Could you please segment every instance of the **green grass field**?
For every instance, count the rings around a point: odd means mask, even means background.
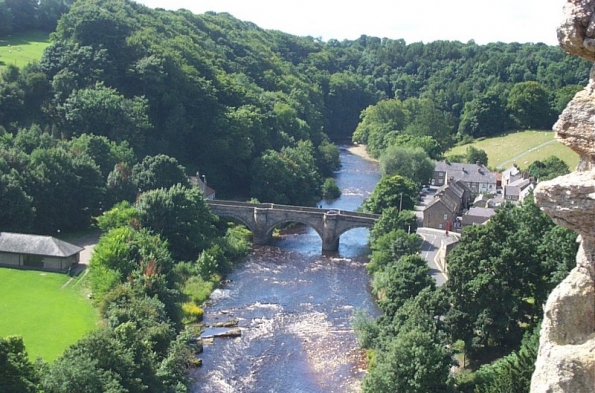
[[[90,301],[84,296],[82,278],[75,278],[67,287],[61,288],[70,278],[65,274],[53,273],[37,271],[0,268],[0,337],[5,337],[9,335],[19,335],[23,337],[29,355],[32,360],[40,357],[49,362],[54,360],[70,345],[74,343],[86,333],[97,326],[98,316]]]
[[[48,34],[43,32],[35,31],[13,35],[9,37],[0,39],[0,69],[9,64],[13,64],[20,68],[34,61],[39,61],[45,48],[50,44]]]
[[[491,168],[506,169],[516,162],[522,169],[526,169],[530,164],[537,160],[542,160],[552,155],[556,156],[565,161],[572,171],[577,166],[579,158],[577,154],[567,147],[555,140],[553,131],[536,131],[531,130],[527,131],[512,132],[502,136],[487,138],[470,144],[457,146],[447,152],[445,156],[460,155],[464,155],[469,145],[480,149],[485,150],[488,156],[488,166]]]

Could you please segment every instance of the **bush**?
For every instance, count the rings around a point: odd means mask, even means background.
[[[193,302],[197,304],[202,304],[210,295],[216,285],[216,281],[207,281],[203,280],[200,276],[193,276],[186,281],[183,287],[181,292],[189,298]]]
[[[334,180],[335,179],[329,178],[327,178],[324,183],[322,187],[322,194],[324,199],[336,199],[340,197],[341,195],[341,191]]]
[[[182,322],[188,324],[195,322],[201,321],[203,317],[204,313],[203,309],[198,306],[193,302],[186,302],[182,304],[183,317]]]

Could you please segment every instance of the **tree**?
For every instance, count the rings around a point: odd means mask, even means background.
[[[528,168],[528,172],[535,180],[539,181],[543,181],[552,179],[556,177],[566,175],[570,172],[568,165],[563,161],[559,158],[555,156],[550,156],[542,161],[537,160],[532,163]]]
[[[417,218],[414,212],[407,210],[399,211],[397,207],[390,207],[383,210],[380,217],[376,222],[370,232],[371,241],[372,245],[376,239],[393,231],[400,229],[410,234],[417,232]]]
[[[426,261],[418,255],[412,254],[402,256],[374,274],[373,283],[373,291],[378,298],[378,305],[384,312],[387,317],[391,318],[397,311],[408,299],[413,298],[422,290],[427,287],[435,289],[435,281],[429,274],[429,269]]]
[[[468,146],[466,152],[465,158],[467,163],[478,164],[485,166],[487,166],[488,162],[488,158],[487,154],[484,150],[476,148],[473,146]]]
[[[510,92],[506,107],[518,127],[524,129],[536,128],[539,129],[551,129],[555,120],[555,117],[550,106],[549,93],[542,85],[537,82],[532,81],[528,82],[524,82],[514,85]]]
[[[180,185],[176,185],[168,189],[161,188],[142,194],[136,204],[141,225],[156,234],[167,240],[172,255],[179,260],[194,260],[200,252],[208,247],[216,235],[215,223],[218,219],[211,212],[207,205],[201,192],[196,188],[186,188]]]
[[[185,172],[185,168],[181,166],[175,158],[161,154],[156,156],[146,156],[143,161],[135,165],[132,170],[132,180],[141,192],[162,188],[167,189],[175,185],[179,184],[184,187],[190,187],[190,182]]]
[[[362,207],[364,211],[375,214],[381,214],[383,210],[390,207],[394,207],[400,210],[413,210],[418,193],[415,184],[411,181],[399,175],[384,176],[378,183],[371,195],[364,203]]]
[[[341,195],[341,191],[335,182],[333,178],[327,178],[323,184],[322,189],[322,195],[324,199],[336,199],[340,197]]]
[[[557,255],[567,260],[575,247],[574,236],[566,236],[554,230],[554,224],[531,199],[526,199],[520,206],[507,204],[499,208],[486,225],[465,228],[458,245],[448,256],[449,279],[446,285],[452,306],[445,317],[453,340],[464,339],[471,358],[483,351],[497,346],[501,351],[517,347],[523,335],[523,326],[533,327],[539,319],[551,285],[550,278],[558,269],[557,265],[546,260],[543,253],[552,248],[543,241],[555,244],[560,251]]]
[[[373,273],[377,271],[381,271],[400,260],[404,256],[416,254],[421,250],[422,238],[414,232],[410,233],[402,229],[396,229],[374,238],[372,245],[371,243],[372,253],[370,262],[366,267],[369,273]]]
[[[5,338],[0,338],[0,393],[22,392],[23,393],[36,393],[39,377],[34,366],[29,360],[22,337],[14,336],[10,336]]]
[[[434,392],[439,393],[448,391],[446,384],[452,360],[449,351],[441,344],[435,342],[431,334],[422,330],[413,330],[402,332],[387,344],[385,350],[376,354],[376,366],[372,368],[364,380],[361,391],[368,393],[377,392],[404,392],[419,393]]]
[[[509,125],[509,117],[501,97],[496,91],[488,91],[485,95],[477,97],[470,101],[465,103],[463,113],[462,113],[458,129],[458,133],[461,137],[467,135],[475,138],[479,137],[496,135],[508,129]]]
[[[147,114],[147,100],[139,97],[129,99],[118,93],[116,89],[107,87],[98,82],[94,87],[76,90],[67,98],[62,107],[62,113],[65,129],[69,135],[93,134],[107,136],[110,140],[118,142],[127,141],[135,147],[142,147],[146,138],[146,134],[152,127]]]
[[[352,140],[357,143],[366,144],[368,153],[373,157],[378,158],[388,145],[386,141],[386,135],[392,132],[398,134],[402,133],[409,122],[409,115],[408,111],[401,101],[397,99],[379,101],[376,105],[370,106],[363,111],[360,116],[361,120],[353,134]]]
[[[0,231],[19,232],[27,232],[31,230],[35,217],[35,212],[33,208],[32,198],[24,191],[20,183],[12,173],[0,174]]]
[[[416,98],[409,98],[403,102],[409,113],[411,121],[404,130],[405,134],[413,136],[417,138],[426,137],[432,137],[444,151],[450,147],[453,142],[452,127],[449,123],[448,117],[437,107],[433,101],[427,98],[420,99]]]
[[[283,148],[281,152],[276,152],[272,150],[266,151],[260,158],[256,160],[252,168],[252,178],[251,195],[261,201],[287,204],[313,206],[321,195],[322,179],[315,165],[312,143],[308,142],[300,142],[295,148]]]
[[[426,152],[419,148],[408,148],[393,145],[387,148],[380,157],[380,168],[383,176],[395,175],[399,175],[408,179],[419,186],[423,184],[427,184],[432,176],[434,169],[434,163],[429,157]]]

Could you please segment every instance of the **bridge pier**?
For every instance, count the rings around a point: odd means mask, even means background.
[[[270,239],[270,234],[268,230],[268,215],[269,209],[258,208],[254,208],[253,215],[254,224],[251,229],[252,232],[253,244],[258,245],[265,245],[269,243]]]
[[[323,223],[324,221],[322,240],[322,252],[333,252],[338,251],[339,245],[339,236],[336,235],[336,232],[338,220],[338,215],[334,214],[328,214],[324,214]]]

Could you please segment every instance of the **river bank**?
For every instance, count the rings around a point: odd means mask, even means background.
[[[347,149],[350,153],[360,157],[366,160],[371,162],[378,163],[378,160],[373,158],[368,154],[366,150],[366,146],[361,144],[356,144],[351,146]]]

